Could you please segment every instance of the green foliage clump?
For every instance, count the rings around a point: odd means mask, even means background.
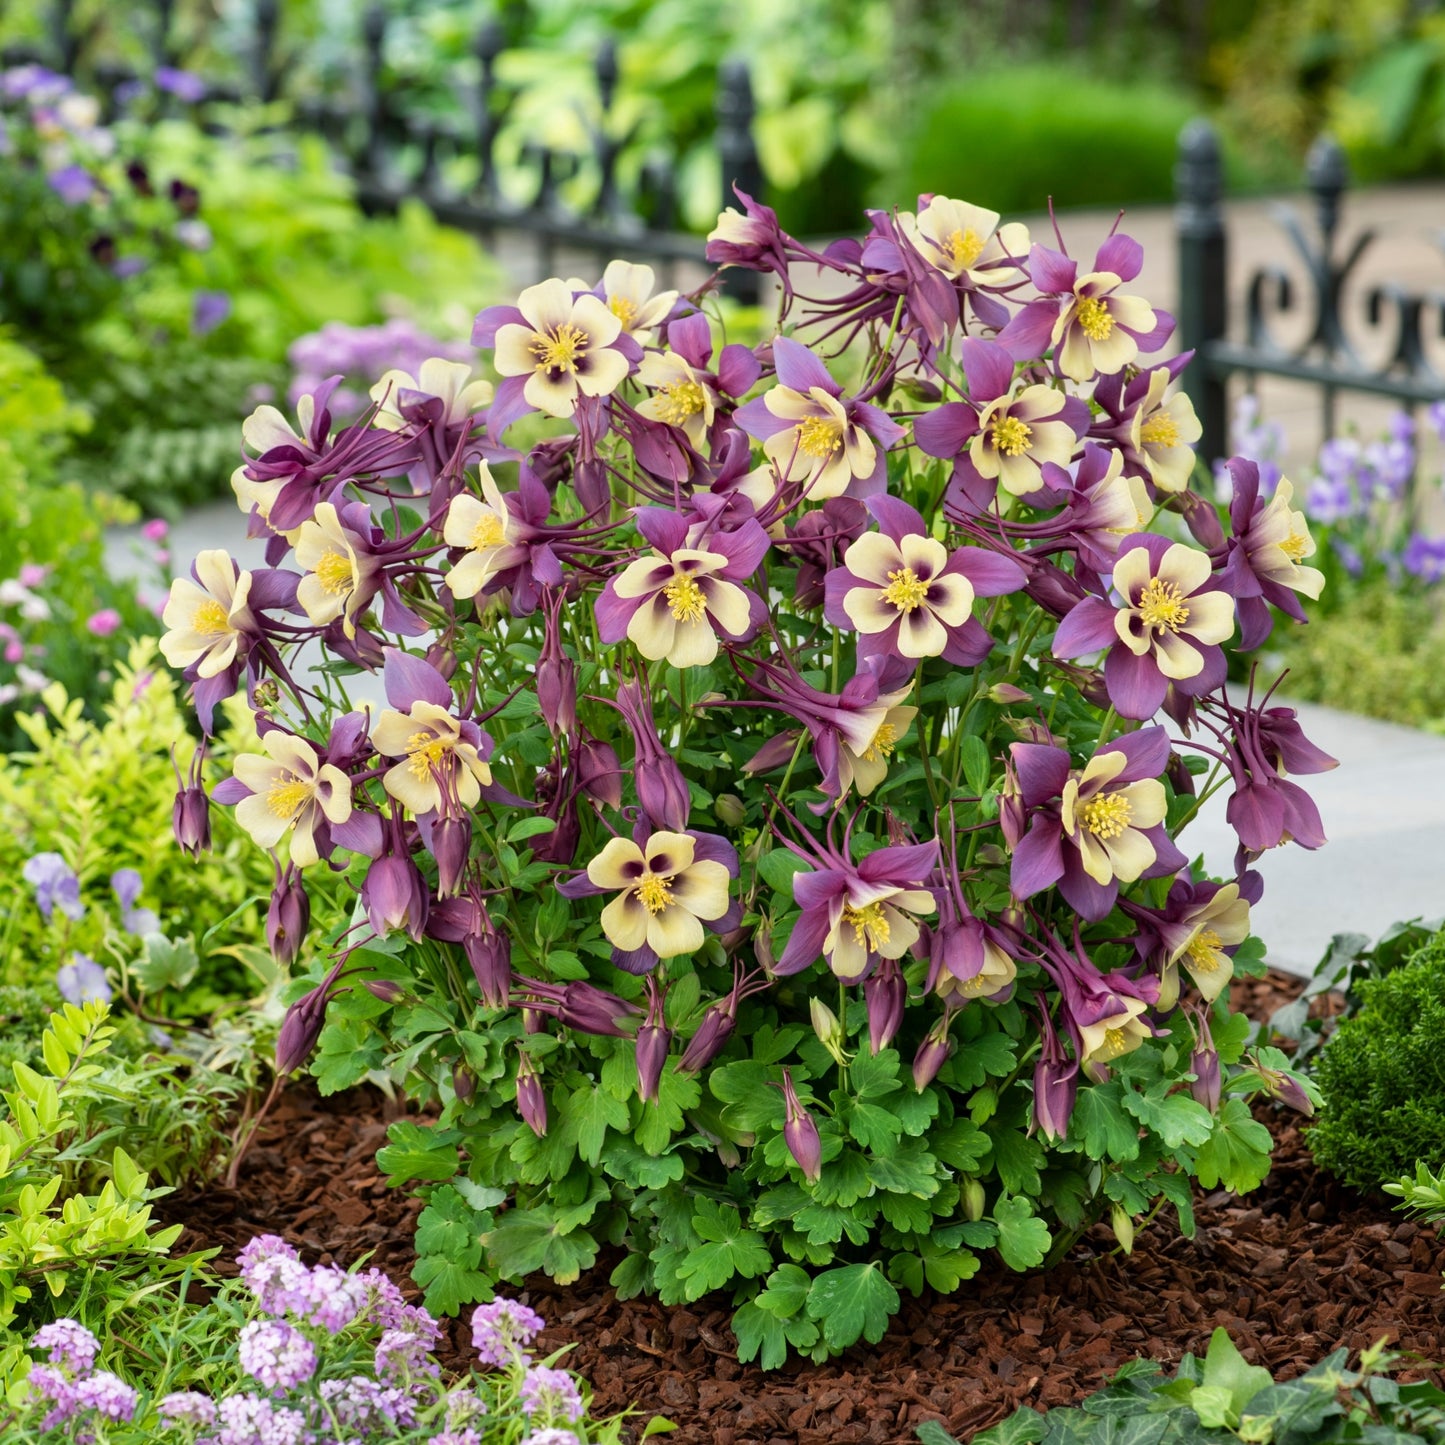
[[[1403,589],[1393,581],[1382,578],[1353,588],[1349,606],[1324,613],[1306,627],[1278,628],[1275,635],[1282,645],[1282,660],[1289,668],[1290,696],[1433,731],[1445,730],[1445,621],[1438,596]]]
[[[67,1161],[88,1150],[98,1156],[107,1141],[102,1134],[89,1135],[84,1119],[85,1100],[102,1087],[100,1058],[115,1035],[105,1004],[93,1003],[79,1007],[69,1004],[52,1016],[42,1041],[43,1072],[20,1062],[11,1065],[16,1087],[4,1092],[0,1121],[0,1382],[14,1375],[21,1358],[17,1335],[61,1314],[84,1315],[99,1303],[93,1295],[122,1295],[139,1280],[156,1276],[157,1267],[181,1233],[181,1225],[153,1231],[150,1205],[159,1193],[125,1150],[116,1145],[93,1165],[103,1180],[89,1192],[77,1186]]]
[[[1170,201],[1179,130],[1199,109],[1187,94],[1153,82],[1110,80],[1061,63],[1018,63],[974,72],[919,99],[904,156],[908,158],[901,175],[889,181],[890,195],[941,192],[1002,212],[1036,209],[1042,196],[1051,196],[1057,207],[1098,207]]]
[[[1315,1076],[1326,1104],[1307,1138],[1318,1162],[1347,1183],[1371,1192],[1415,1168],[1418,1161],[1445,1161],[1445,933],[1441,933],[1408,962],[1382,978],[1361,982],[1362,1008],[1342,1023],[1317,1058]]]
[[[1389,1376],[1402,1359],[1385,1351],[1382,1343],[1361,1352],[1358,1370],[1347,1369],[1348,1350],[1338,1349],[1296,1379],[1277,1383],[1265,1367],[1248,1365],[1223,1328],[1214,1330],[1204,1361],[1186,1352],[1174,1376],[1165,1376],[1154,1361],[1135,1360],[1076,1407],[1054,1408],[1045,1415],[1025,1405],[1002,1422],[971,1437],[971,1445],[1225,1445],[1241,1441],[1251,1445],[1344,1445],[1348,1442],[1374,1442],[1378,1445],[1426,1445],[1440,1439],[1445,1425],[1445,1393],[1431,1383],[1399,1384]],[[936,1423],[926,1422],[916,1430],[922,1445],[957,1445],[951,1436]]]

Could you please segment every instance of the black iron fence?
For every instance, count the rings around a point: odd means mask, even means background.
[[[703,241],[679,229],[676,153],[631,154],[637,131],[619,124],[616,106],[619,65],[615,42],[604,42],[593,64],[594,93],[584,105],[586,142],[574,150],[527,143],[512,157],[504,177],[499,142],[520,92],[499,79],[498,62],[508,43],[498,20],[483,23],[474,40],[474,81],[456,96],[452,116],[428,115],[412,104],[408,90],[385,83],[386,11],[374,4],[362,16],[361,39],[346,82],[335,95],[291,94],[287,85],[297,57],[279,49],[280,0],[254,0],[245,34],[228,38],[240,52],[242,81],[203,79],[205,100],[169,96],[172,108],[205,107],[205,123],[215,127],[216,102],[284,102],[292,123],[325,136],[354,176],[363,207],[390,210],[408,198],[420,199],[442,220],[493,243],[511,235],[528,241],[535,280],[554,273],[560,259],[588,258],[600,264],[614,257],[659,263],[664,284],[672,284],[679,267],[705,267]],[[93,91],[111,115],[128,86],[187,60],[176,40],[175,0],[134,0],[125,9],[125,24],[145,55],[143,65],[118,57],[94,11],[83,19],[74,0],[50,0],[37,43],[5,47],[3,64],[48,64]],[[747,64],[737,58],[724,60],[717,71],[714,141],[722,184],[718,206],[734,205],[733,184],[757,197],[765,184],[753,134],[754,103]],[[745,300],[756,292],[756,276],[732,269],[727,289]],[[469,178],[459,185],[448,179],[461,171]]]
[[[1397,284],[1380,283],[1362,291],[1363,325],[1374,337],[1349,335],[1343,298],[1377,233],[1366,228],[1347,241],[1339,235],[1340,201],[1349,183],[1345,152],[1331,137],[1321,137],[1309,153],[1304,173],[1316,216],[1311,229],[1286,206],[1276,214],[1296,266],[1293,271],[1277,263],[1263,266],[1246,279],[1242,316],[1232,325],[1222,157],[1218,136],[1208,122],[1198,119],[1181,133],[1176,179],[1179,278],[1178,331],[1181,347],[1197,353],[1182,379],[1202,423],[1201,456],[1212,458],[1228,455],[1228,382],[1231,376],[1275,376],[1318,387],[1324,438],[1334,434],[1339,393],[1364,393],[1398,400],[1408,409],[1445,398],[1445,373],[1431,357],[1428,336],[1445,337],[1445,292],[1414,294]],[[1293,315],[1299,340],[1291,343],[1280,338],[1277,323]]]

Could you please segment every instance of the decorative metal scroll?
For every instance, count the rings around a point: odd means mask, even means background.
[[[674,155],[651,155],[633,169],[636,179],[625,185],[622,161],[637,141],[637,129],[619,128],[614,104],[619,71],[615,42],[604,42],[595,60],[596,106],[586,124],[586,149],[574,153],[539,144],[523,146],[520,158],[524,199],[503,193],[498,143],[519,93],[499,80],[496,65],[506,46],[505,32],[495,19],[482,24],[474,43],[478,79],[469,94],[460,97],[469,127],[420,115],[407,102],[407,95],[382,84],[387,15],[375,4],[363,14],[361,43],[345,93],[336,97],[290,95],[297,125],[324,135],[350,166],[364,207],[390,210],[408,198],[422,199],[442,221],[490,239],[505,230],[535,237],[539,274],[550,274],[557,254],[579,252],[604,260],[616,255],[659,262],[668,280],[678,264],[705,265],[702,241],[677,230]],[[10,47],[0,58],[6,65],[33,61],[50,65],[92,89],[113,113],[116,94],[138,78],[133,67],[91,56],[97,45],[97,24],[79,25],[74,0],[51,0],[44,48]],[[752,130],[754,103],[746,62],[730,58],[718,70],[715,137],[723,180],[722,205],[733,204],[732,185],[758,196],[764,183]],[[253,0],[244,59],[245,85],[207,82],[207,100],[281,99],[295,59],[279,50],[280,0]],[[147,0],[129,9],[127,19],[144,40],[152,70],[180,62],[175,43],[174,0]],[[450,158],[472,157],[475,179],[464,191],[448,187],[443,178]],[[757,277],[729,271],[730,289],[742,295]]]
[[[1325,435],[1333,433],[1337,393],[1349,391],[1392,397],[1412,406],[1445,398],[1445,374],[1432,363],[1426,346],[1427,326],[1445,338],[1445,291],[1415,295],[1394,284],[1377,285],[1365,293],[1365,323],[1383,343],[1364,351],[1346,331],[1341,297],[1376,235],[1368,228],[1343,245],[1339,237],[1339,202],[1349,182],[1346,158],[1338,143],[1326,135],[1315,142],[1306,162],[1306,181],[1316,209],[1313,235],[1291,208],[1277,207],[1275,215],[1306,277],[1302,288],[1282,265],[1266,265],[1250,276],[1245,293],[1243,342],[1228,335],[1227,238],[1224,220],[1221,152],[1217,135],[1206,121],[1194,121],[1181,133],[1176,185],[1180,291],[1179,332],[1181,347],[1197,352],[1183,379],[1204,427],[1200,453],[1209,459],[1227,454],[1226,379],[1233,373],[1275,375],[1319,386]],[[1276,323],[1291,315],[1304,317],[1307,333],[1303,342],[1288,345],[1277,336]]]

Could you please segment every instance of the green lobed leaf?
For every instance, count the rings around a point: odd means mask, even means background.
[[[1046,1222],[1035,1216],[1032,1201],[1027,1198],[1005,1196],[996,1201],[993,1211],[993,1219],[998,1231],[998,1250],[1004,1261],[1011,1269],[1023,1270],[1035,1267],[1042,1263],[1048,1252],[1052,1239]]]
[[[1125,1111],[1122,1084],[1114,1078],[1106,1083],[1089,1085],[1079,1090],[1070,1120],[1070,1136],[1078,1138],[1083,1144],[1085,1153],[1092,1159],[1125,1162],[1138,1158],[1140,1147],[1138,1121]]]
[[[889,1320],[898,1310],[901,1301],[897,1291],[888,1281],[879,1263],[845,1265],[822,1273],[815,1278],[809,1292],[807,1308],[810,1317],[821,1324],[824,1339],[832,1349],[843,1349],[863,1338],[875,1344],[883,1337]]]
[[[1223,1102],[1209,1139],[1199,1147],[1196,1159],[1196,1174],[1200,1184],[1208,1190],[1221,1184],[1232,1193],[1243,1193],[1258,1186],[1269,1172],[1272,1140],[1267,1127],[1254,1120],[1246,1103],[1241,1098],[1228,1098]]]

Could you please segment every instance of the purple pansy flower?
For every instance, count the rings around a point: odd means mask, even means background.
[[[104,968],[86,954],[75,952],[70,963],[61,966],[57,971],[56,980],[58,989],[64,999],[78,1007],[90,1001],[107,1002],[113,997],[113,990],[106,976]]]
[[[43,917],[49,920],[56,908],[73,921],[77,921],[84,915],[84,906],[80,898],[79,880],[60,853],[44,852],[31,856],[23,865],[22,878],[35,889],[36,903]]]

